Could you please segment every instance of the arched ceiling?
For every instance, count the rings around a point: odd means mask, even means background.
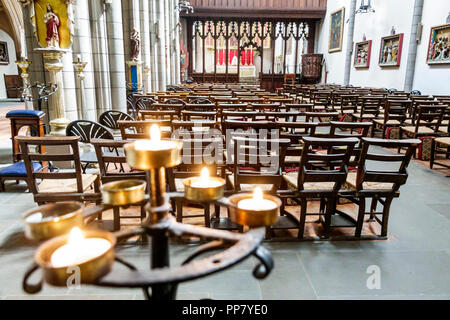
[[[22,44],[23,42],[22,37],[24,37],[24,24],[21,4],[16,0],[0,0],[0,10],[6,14],[8,21],[3,23],[5,31],[10,34],[13,39],[15,43],[17,53],[21,53],[22,49]]]

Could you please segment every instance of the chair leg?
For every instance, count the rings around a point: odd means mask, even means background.
[[[5,187],[4,182],[4,180],[2,179],[0,179],[0,192],[4,192]]]
[[[114,207],[113,210],[113,215],[114,231],[116,231],[120,230],[120,208],[118,207]]]
[[[382,226],[381,235],[382,237],[386,237],[387,236],[388,224],[390,208],[393,198],[391,197],[387,197],[385,201],[384,207],[383,209]]]
[[[370,216],[371,221],[373,218],[374,220],[375,214],[374,214],[376,211],[378,203],[378,199],[374,197],[373,197],[371,201]]]
[[[402,140],[403,138],[403,131],[400,127],[399,132],[399,140]],[[399,146],[397,152],[399,155],[401,152],[401,146]]]
[[[363,197],[362,196],[359,200],[359,206],[357,222],[355,232],[355,236],[356,238],[360,238],[361,236],[364,219],[365,213],[365,207],[366,199]]]
[[[436,144],[435,139],[432,139],[431,146],[430,164],[430,169],[434,169],[433,168],[435,157],[435,152]]]
[[[335,197],[331,197],[327,199],[325,214],[324,236],[325,238],[329,238],[331,230],[331,217],[334,211],[336,200],[336,198]]]
[[[205,227],[210,228],[210,205],[209,203],[205,205],[204,211],[204,215]]]
[[[382,129],[382,139],[385,139],[387,127],[385,126],[383,126]]]
[[[307,206],[307,202],[306,198],[301,198],[301,207],[299,225],[298,239],[303,239],[305,226],[306,220]]]
[[[177,222],[182,222],[182,214],[183,216],[182,207],[182,202],[180,200],[176,200],[176,218]]]

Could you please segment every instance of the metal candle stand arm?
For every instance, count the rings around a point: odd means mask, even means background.
[[[83,213],[84,221],[91,221],[100,216],[104,210],[136,204],[144,204],[149,216],[140,227],[129,230],[119,231],[113,234],[103,232],[103,237],[110,240],[112,245],[137,235],[147,235],[152,238],[150,252],[151,271],[139,271],[131,264],[115,256],[112,251],[105,259],[106,253],[80,265],[84,267],[86,279],[85,283],[99,286],[116,287],[142,288],[147,299],[162,300],[175,299],[178,283],[201,278],[231,267],[252,255],[261,262],[253,269],[253,275],[259,279],[266,277],[272,269],[274,264],[270,252],[260,245],[265,236],[265,227],[274,223],[277,217],[281,203],[280,199],[271,195],[264,195],[276,204],[275,208],[265,210],[245,210],[238,207],[239,200],[250,198],[249,194],[235,194],[227,198],[223,197],[225,180],[220,187],[208,187],[202,191],[195,191],[190,179],[185,180],[185,193],[166,193],[165,168],[177,166],[181,161],[181,143],[175,142],[173,148],[143,151],[135,147],[135,142],[125,146],[127,161],[130,166],[147,172],[148,195],[144,195],[146,183],[141,181],[123,181],[107,183],[102,187],[103,199],[105,204],[86,209]],[[178,223],[170,213],[170,201],[176,198],[183,198],[209,204],[216,204],[228,207],[232,221],[255,228],[246,233],[237,233],[185,224]],[[202,246],[185,260],[181,266],[169,267],[169,238],[171,234],[177,236],[189,235],[216,240]],[[66,285],[64,269],[55,267],[46,260],[52,253],[51,249],[68,242],[68,235],[62,235],[46,242],[39,247],[35,257],[46,273],[45,279],[56,285]],[[28,284],[28,278],[39,268],[35,263],[26,273],[23,280],[23,289],[30,294],[41,291],[42,281],[36,285]],[[112,259],[128,268],[123,271],[111,270]],[[196,261],[200,255],[226,247],[224,251]],[[98,231],[85,231],[101,236]],[[148,288],[152,289],[150,295]]]

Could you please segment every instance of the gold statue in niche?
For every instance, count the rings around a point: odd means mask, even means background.
[[[40,46],[44,48],[57,48],[66,49],[70,47],[71,43],[71,37],[73,25],[72,10],[69,6],[71,6],[72,1],[68,0],[35,0],[31,6],[31,21]]]
[[[52,47],[59,48],[59,38],[58,27],[60,26],[60,22],[58,16],[54,13],[53,9],[50,4],[47,4],[47,11],[44,15],[44,22],[46,23],[47,29],[47,38],[46,36],[47,47]]]

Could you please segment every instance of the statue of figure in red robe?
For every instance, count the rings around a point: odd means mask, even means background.
[[[47,29],[47,35],[46,40],[48,48],[49,47],[59,48],[59,37],[58,28],[60,24],[60,21],[58,17],[54,12],[53,9],[50,4],[47,4],[47,11],[44,15],[44,22],[46,23]]]

